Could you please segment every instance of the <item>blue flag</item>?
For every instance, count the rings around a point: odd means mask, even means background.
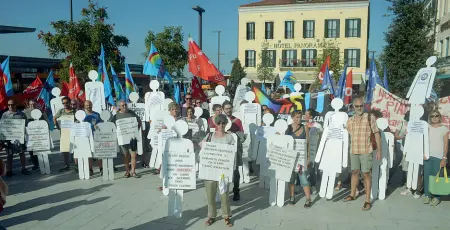
[[[164,63],[159,53],[153,43],[151,43],[151,46],[148,57],[144,65],[143,74],[153,76],[160,77],[165,79],[168,80],[172,86],[173,82],[172,78],[165,68]]]
[[[3,62],[1,65],[2,71],[3,69],[3,75],[5,75],[0,77],[4,77],[3,78],[6,94],[8,96],[12,96],[14,95],[12,83],[10,71],[9,65],[10,61],[10,57],[8,56]]]
[[[336,93],[335,97],[339,98],[344,99],[345,94],[344,93],[345,88],[346,84],[346,83],[347,65],[347,63],[344,67],[343,71],[339,79],[336,91]]]
[[[329,89],[330,93],[331,94],[335,95],[334,84],[331,78],[329,71],[328,66],[326,66],[324,79],[322,83],[321,89]]]
[[[386,65],[384,65],[384,75],[383,79],[384,81],[383,85],[386,90],[389,91],[389,87],[388,83],[387,72]]]
[[[291,79],[296,79],[293,76],[292,72],[289,70],[288,70],[285,75],[283,79],[280,83],[279,87],[281,87],[285,86],[290,89],[291,92],[296,92],[294,86],[293,80]]]
[[[177,104],[180,104],[180,86],[178,84],[174,84],[174,98]]]
[[[121,100],[126,100],[126,95],[121,84],[117,75],[112,65],[110,65],[114,87],[115,95],[116,95],[116,99],[117,103]]]
[[[136,87],[133,80],[128,64],[125,63],[125,82],[126,94],[126,98],[127,102],[129,100],[129,96],[131,92],[136,92]]]
[[[374,57],[374,53],[372,56],[372,59],[370,65],[369,74],[368,85],[366,95],[366,99],[365,103],[369,105],[372,101],[373,97],[373,91],[375,88],[377,83],[378,84],[382,85],[382,83],[380,78],[378,75],[377,69]]]
[[[114,100],[112,94],[112,89],[107,71],[105,61],[105,57],[103,45],[101,43],[101,51],[100,60],[98,68],[98,74],[100,78],[103,83],[104,87],[104,91],[106,100],[110,105],[114,105]]]
[[[48,76],[40,93],[38,97],[38,99],[42,99],[45,105],[45,110],[43,110],[47,113],[50,130],[53,130],[54,126],[52,117],[51,106],[50,102],[53,97],[51,93],[52,89],[56,86],[53,75],[53,71],[51,71]]]

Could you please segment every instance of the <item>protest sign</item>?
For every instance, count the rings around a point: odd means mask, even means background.
[[[376,109],[382,112],[384,118],[388,119],[391,131],[395,131],[397,126],[404,118],[404,114],[409,110],[407,105],[408,103],[407,101],[387,91],[381,86],[377,84],[373,93],[373,98],[371,108]]]
[[[96,132],[94,136],[94,158],[113,158],[117,157],[117,137],[115,133],[106,133]]]
[[[167,155],[167,165],[166,167],[167,179],[166,181],[167,185],[166,187],[170,189],[196,189],[196,177],[195,160],[195,156],[194,152],[165,151],[164,155]]]
[[[62,115],[59,119],[61,132],[60,137],[60,151],[63,152],[70,152],[71,148],[70,139],[70,133],[72,125],[74,121],[74,115]]]
[[[225,178],[228,178],[228,182],[232,182],[233,177],[234,165],[236,153],[236,145],[231,145],[209,142],[203,144],[203,147],[200,152],[199,174],[198,178],[208,180],[219,181],[222,174],[224,174]]]
[[[450,129],[450,96],[448,96],[439,99],[439,103],[438,107],[440,112],[442,116],[442,124],[443,124],[448,128]]]
[[[238,85],[236,89],[234,97],[233,104],[234,111],[236,111],[240,108],[240,104],[244,99],[245,101],[245,94],[252,90],[248,87],[243,85]]]
[[[44,121],[43,123],[39,122],[31,122],[28,124],[27,131],[27,137],[28,135],[27,144],[27,149],[31,151],[44,151],[49,150],[51,149],[50,142],[48,126],[46,122]]]
[[[258,115],[258,111],[260,107],[258,106],[259,104],[252,103],[248,103],[243,105],[243,110],[241,114],[243,114],[243,119],[244,117],[243,123],[248,125],[249,124],[255,124],[260,125],[257,121]]]
[[[297,157],[296,162],[294,166],[294,171],[297,172],[299,171],[301,165],[304,168],[306,168],[307,164],[307,141],[304,139],[294,139],[294,149],[296,153],[297,151]]]
[[[0,140],[5,140],[14,141],[18,140],[20,143],[24,144],[25,130],[25,119],[1,119],[0,122]]]
[[[136,133],[138,129],[137,119],[134,117],[129,117],[131,118],[126,118],[120,119],[116,121],[117,129],[117,136],[118,144],[121,145],[129,144],[131,139],[134,137],[136,137]]]
[[[146,117],[145,108],[145,104],[143,103],[128,103],[128,106],[129,110],[133,111],[140,119],[142,123],[143,130],[145,130],[145,124],[147,119]]]
[[[271,144],[268,148],[266,160],[267,160],[268,172],[270,175],[274,175],[276,179],[288,182],[290,181],[291,176],[297,156],[297,152],[291,149],[284,148],[276,144]]]
[[[79,123],[73,123],[71,127],[71,136],[76,137],[89,137],[90,134],[89,133],[88,126],[89,128],[90,124],[86,122],[83,122]]]

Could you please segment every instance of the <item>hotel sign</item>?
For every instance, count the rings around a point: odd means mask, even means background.
[[[267,48],[268,49],[293,49],[304,48],[319,49],[324,48],[325,43],[323,42],[284,42],[278,41],[280,42],[273,42],[265,41],[261,43],[262,50],[263,49]]]

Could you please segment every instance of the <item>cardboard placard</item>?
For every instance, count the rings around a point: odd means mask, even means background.
[[[194,152],[165,151],[163,155],[167,155],[167,169],[166,167],[167,178],[166,182],[169,189],[196,189],[196,175],[195,160],[195,156]]]
[[[297,156],[297,152],[291,149],[285,148],[276,144],[272,144],[268,146],[267,157],[266,155],[267,160],[266,165],[268,168],[269,174],[274,176],[276,179],[288,182],[290,181],[291,176]]]
[[[248,103],[246,104],[244,104],[243,109],[244,109],[242,113],[244,118],[243,123],[246,124],[254,124],[261,125],[257,123],[258,117],[258,111],[259,107],[258,104],[251,103],[253,104]]]
[[[137,130],[138,130],[138,126],[137,119],[134,117],[129,117],[131,118],[126,118],[120,119],[116,121],[117,129],[117,136],[118,144],[121,145],[129,144],[131,139],[136,136]]]
[[[397,125],[404,120],[404,115],[408,110],[408,102],[405,100],[385,90],[384,88],[377,84],[373,93],[373,98],[371,106],[372,109],[376,109],[382,112],[384,118],[388,119],[391,131],[395,131],[397,129]]]
[[[1,119],[0,122],[0,140],[5,140],[14,141],[18,140],[20,143],[24,144],[25,140],[25,119]]]
[[[94,158],[116,158],[117,156],[117,138],[116,133],[104,133],[96,132],[94,136]]]
[[[33,121],[28,124],[27,131],[27,150],[34,151],[46,151],[51,149],[49,133],[48,126],[46,122],[45,121],[42,123],[37,121]]]
[[[63,152],[70,152],[71,148],[70,140],[71,130],[72,125],[74,120],[74,115],[63,115],[58,119],[60,122],[60,127],[61,131],[60,140],[60,151]]]
[[[297,172],[299,171],[301,165],[304,168],[306,168],[307,164],[307,141],[304,139],[294,139],[294,149],[297,153],[297,157],[296,162],[294,166],[294,171]]]
[[[90,127],[90,124],[86,122],[81,122],[83,123],[73,123],[71,127],[71,136],[76,137],[89,137],[90,134],[88,128]],[[87,127],[88,125],[89,127]]]
[[[200,152],[199,174],[198,178],[201,179],[216,181],[219,181],[222,174],[231,182],[233,177],[234,165],[236,154],[236,146],[232,145],[208,142],[203,144],[203,146]]]

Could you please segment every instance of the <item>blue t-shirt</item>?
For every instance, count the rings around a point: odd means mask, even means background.
[[[100,118],[100,114],[94,111],[93,110],[92,114],[87,114],[86,112],[86,118],[85,116],[84,122],[87,122],[91,124],[91,128],[93,132],[95,131],[95,127],[94,126],[99,123],[103,122],[104,121]]]

